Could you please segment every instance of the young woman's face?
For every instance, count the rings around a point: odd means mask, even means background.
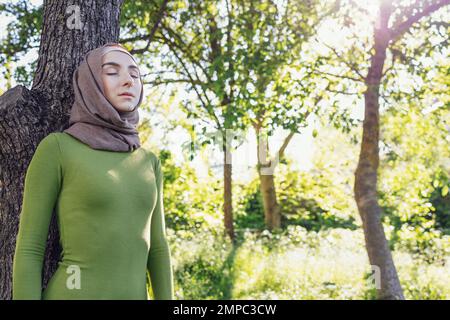
[[[139,101],[141,92],[140,70],[131,57],[127,54],[119,51],[112,51],[105,54],[102,59],[102,79],[106,97],[113,106],[119,111],[132,111]]]

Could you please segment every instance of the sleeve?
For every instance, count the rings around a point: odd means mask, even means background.
[[[147,262],[147,267],[150,277],[151,284],[155,300],[174,300],[173,275],[170,250],[166,236],[163,199],[163,177],[159,158],[156,158],[154,169],[157,188],[157,202],[152,214],[150,232],[150,249]]]
[[[19,225],[13,261],[13,279],[12,300],[40,300],[42,291],[42,269],[49,226],[55,203],[61,186],[62,174],[59,146],[55,136],[50,134],[39,143],[29,164],[25,177],[24,187],[21,211],[19,218]]]

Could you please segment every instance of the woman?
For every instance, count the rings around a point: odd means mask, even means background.
[[[138,109],[143,97],[143,86],[139,68],[131,54],[119,44],[109,43],[87,53],[73,76],[75,99],[71,112],[69,126],[66,130],[49,134],[40,142],[30,163],[25,177],[24,194],[13,266],[13,299],[148,299],[146,283],[148,270],[155,299],[173,299],[173,278],[170,251],[166,238],[163,199],[163,180],[160,161],[154,153],[141,147],[136,127],[139,119]],[[43,292],[41,274],[48,230],[53,208],[56,213],[60,234],[62,253],[57,269]]]

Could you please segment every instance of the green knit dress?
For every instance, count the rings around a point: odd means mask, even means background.
[[[131,152],[116,152],[94,149],[64,132],[53,132],[40,142],[30,163],[25,178],[23,200],[13,265],[13,299],[33,299],[52,300],[129,299],[144,300],[149,299],[147,285],[151,285],[155,299],[173,300],[173,278],[170,249],[166,238],[163,199],[163,180],[160,161],[154,153],[141,147]],[[42,291],[42,269],[47,236],[52,213],[55,208],[59,228],[62,251],[57,270],[50,280],[46,289]],[[147,271],[151,280],[147,282]]]

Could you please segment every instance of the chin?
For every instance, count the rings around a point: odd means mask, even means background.
[[[123,112],[127,112],[132,110],[134,108],[129,108],[129,105],[121,106],[120,105],[116,107],[117,110]]]

